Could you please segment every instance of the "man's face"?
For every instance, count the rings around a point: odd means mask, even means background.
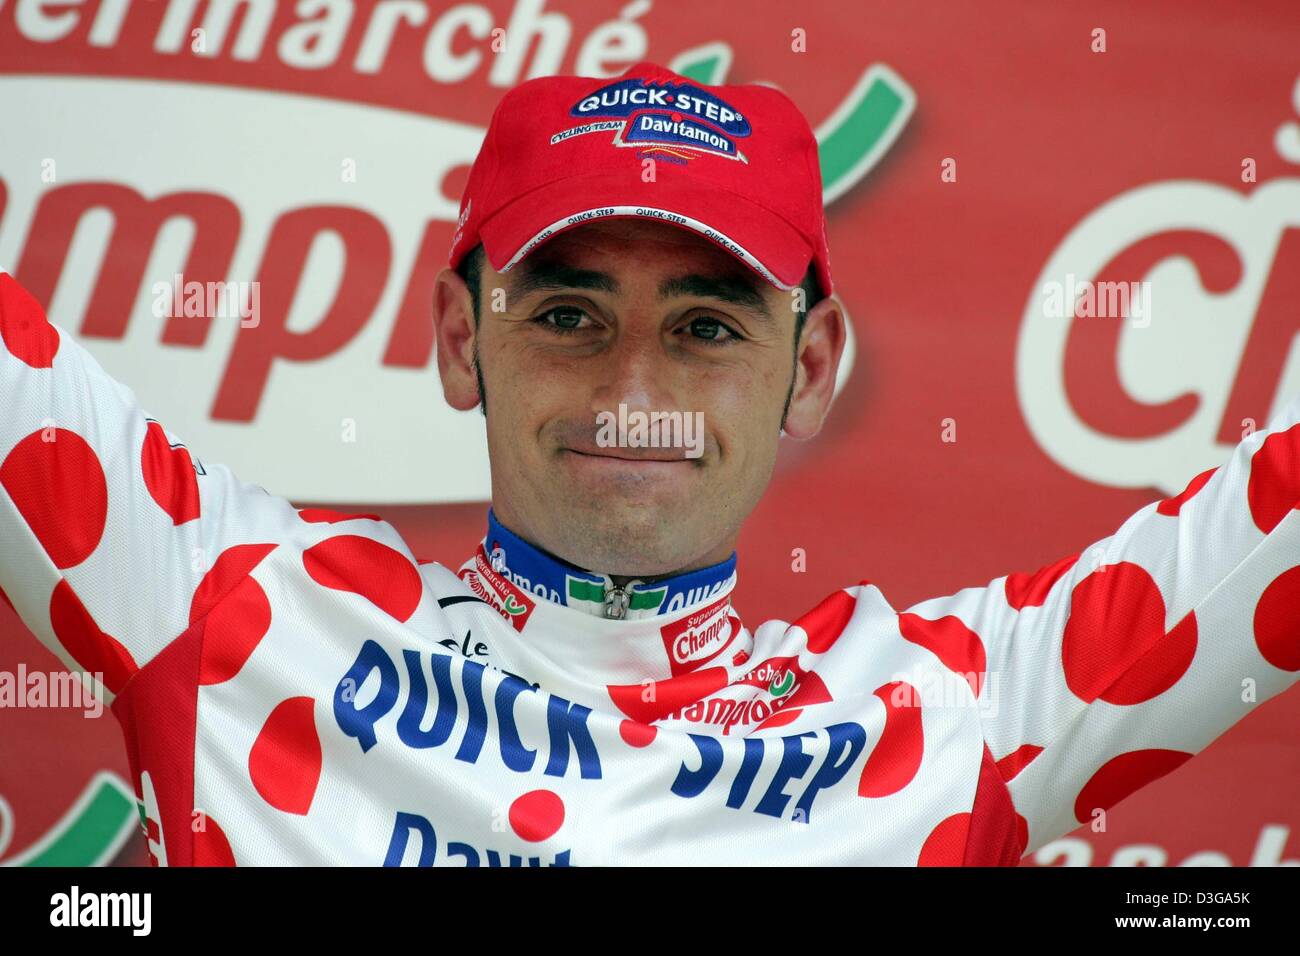
[[[651,576],[707,566],[729,556],[742,522],[759,500],[773,470],[784,407],[797,379],[792,294],[778,291],[713,242],[677,226],[614,218],[560,233],[503,275],[484,262],[478,326],[468,343],[457,337],[444,287],[436,295],[440,364],[449,401],[462,408],[466,400],[457,393],[465,352],[476,353],[484,387],[494,510],[503,524],[569,563],[622,576]],[[611,427],[622,405],[625,422],[668,412],[685,426],[703,422],[701,434],[675,429],[675,447],[631,447],[638,434]]]

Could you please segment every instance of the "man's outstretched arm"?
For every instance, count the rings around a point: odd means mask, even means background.
[[[1015,574],[945,597],[920,602],[899,615],[903,636],[943,650],[942,656],[958,673],[980,672],[979,703],[985,739],[1007,783],[1029,852],[1095,818],[1130,793],[1180,766],[1253,709],[1300,679],[1300,462],[1300,399],[1298,395],[1264,428],[1241,441],[1224,465],[1195,477],[1179,496],[1153,503],[1131,516],[1114,534],[1033,574]]]
[[[48,321],[38,302],[10,276],[0,273],[0,586],[24,622],[69,668],[99,675],[110,702],[134,673],[200,617],[247,580],[247,575],[302,519],[288,502],[237,479],[223,466],[199,461],[171,434],[141,411],[131,390],[112,379],[70,335]]]

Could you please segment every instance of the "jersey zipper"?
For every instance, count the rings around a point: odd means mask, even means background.
[[[621,620],[625,618],[630,602],[630,594],[624,588],[616,586],[608,590],[604,596],[605,618]]]

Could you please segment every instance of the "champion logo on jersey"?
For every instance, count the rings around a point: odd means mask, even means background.
[[[717,96],[693,84],[656,82],[641,78],[630,78],[609,84],[584,97],[571,107],[570,116],[589,121],[553,135],[549,144],[554,145],[576,136],[607,131],[614,131],[613,146],[638,147],[646,154],[662,153],[666,156],[685,161],[701,152],[747,162],[736,141],[752,133],[749,121],[739,111]]]
[[[497,573],[481,544],[475,556],[474,568],[461,571],[460,576],[477,596],[496,608],[517,631],[522,631],[535,607],[535,603],[525,592]]]
[[[688,672],[715,658],[724,651],[741,628],[739,620],[731,611],[730,595],[680,620],[660,627],[673,676]]]

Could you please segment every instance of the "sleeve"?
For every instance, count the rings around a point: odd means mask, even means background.
[[[9,275],[0,273],[0,590],[30,630],[71,669],[90,676],[104,699],[110,703],[134,673],[231,591],[274,546],[278,535],[302,520],[289,502],[239,480],[226,467],[202,462],[174,435],[140,409],[132,392],[106,374],[93,357],[66,332],[48,321],[38,302]]]
[[[1300,402],[1297,395],[1263,429],[1243,438],[1223,465],[1197,475],[1178,496],[1152,503],[1128,518],[1113,535],[1034,573],[1019,573],[918,604],[899,615],[902,636],[927,646],[974,687],[984,739],[1010,792],[1025,852],[1100,818],[1117,802],[1184,763],[1261,703],[1291,686],[1300,674],[1300,429]]]

